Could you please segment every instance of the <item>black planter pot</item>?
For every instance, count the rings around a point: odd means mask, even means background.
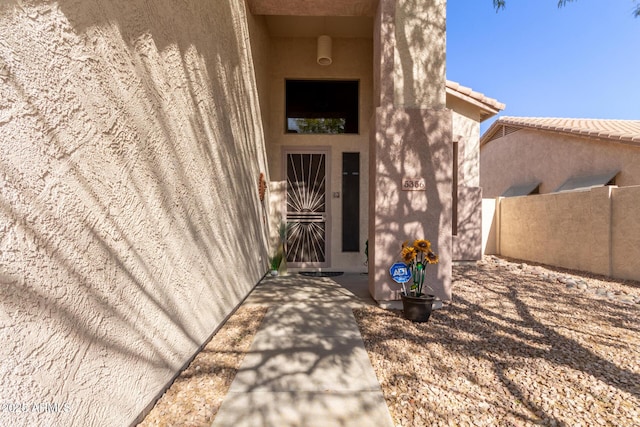
[[[415,322],[427,322],[431,314],[433,301],[434,301],[435,297],[434,295],[428,295],[414,296],[401,293],[401,297],[403,305],[403,311],[405,319]]]

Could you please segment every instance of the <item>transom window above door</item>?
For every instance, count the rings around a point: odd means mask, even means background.
[[[351,80],[286,80],[286,133],[315,134],[358,134],[358,112],[359,82]]]

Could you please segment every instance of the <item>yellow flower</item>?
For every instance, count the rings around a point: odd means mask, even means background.
[[[430,264],[435,264],[439,262],[439,257],[433,252],[429,251],[426,255],[427,262]]]
[[[401,254],[401,257],[405,264],[408,264],[412,262],[416,258],[417,252],[415,248],[413,247],[403,247]]]
[[[413,246],[419,251],[425,253],[427,253],[431,251],[431,245],[429,240],[423,239],[418,239],[414,241]]]

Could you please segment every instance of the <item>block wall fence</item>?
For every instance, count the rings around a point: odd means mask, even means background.
[[[640,186],[621,187],[605,186],[582,191],[507,198],[483,199],[483,249],[485,254],[494,254],[502,256],[603,275],[618,279],[640,280],[640,218],[637,214],[637,207],[640,203]]]

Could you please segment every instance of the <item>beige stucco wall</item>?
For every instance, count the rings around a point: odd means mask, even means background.
[[[636,213],[640,204],[640,186],[629,186],[631,187],[613,188],[612,193],[611,217],[612,221],[611,232],[611,263],[612,275],[617,278],[637,280],[640,281],[640,216]]]
[[[272,195],[274,209],[284,211],[286,202],[285,197],[283,150],[292,148],[319,147],[327,147],[330,151],[329,161],[330,181],[327,187],[330,218],[329,227],[330,265],[326,270],[354,272],[366,272],[364,249],[367,238],[368,210],[368,150],[369,132],[372,109],[372,40],[365,38],[334,38],[332,51],[333,63],[329,66],[318,65],[316,61],[316,46],[317,42],[315,38],[273,38],[271,44],[270,65],[270,85],[269,132],[267,140],[268,158],[273,188],[279,188]],[[318,135],[292,134],[285,132],[285,79],[327,79],[358,80],[360,93],[359,106],[359,134]],[[333,198],[333,192],[342,193],[342,152],[360,152],[360,252],[342,252],[342,217],[341,198]]]
[[[452,109],[452,125],[453,139],[458,142],[458,185],[464,187],[470,187],[472,188],[480,186],[480,125],[481,119],[478,107],[471,106],[470,104],[452,96],[447,96],[447,108]]]
[[[603,187],[582,191],[507,198],[500,198],[493,224],[497,246],[496,253],[504,256],[625,279],[640,280],[640,221],[635,213],[640,202],[640,186],[624,187]]]
[[[250,55],[243,2],[163,1],[61,1],[0,4],[0,343],[2,403],[26,404],[26,412],[0,412],[0,425],[114,426],[131,424],[262,276],[267,266],[266,206],[258,201],[257,182],[259,173],[267,170],[254,73]],[[39,412],[32,404],[60,405],[58,412]]]
[[[399,300],[400,286],[391,280],[388,267],[398,261],[402,242],[419,238],[431,239],[433,249],[440,255],[440,263],[428,269],[426,281],[440,299],[450,299],[452,244],[451,228],[452,174],[452,122],[451,111],[446,109],[445,45],[446,41],[446,2],[439,0],[416,2],[405,0],[380,0],[374,26],[374,103],[376,107],[370,142],[369,263],[369,289],[374,299],[381,301]],[[426,191],[402,191],[402,178],[425,178]]]
[[[430,0],[417,2],[413,0],[379,0],[374,19],[374,51],[377,55],[373,60],[374,86],[374,107],[393,105],[400,108],[418,108],[439,110],[446,108],[446,0]]]
[[[536,181],[541,182],[540,193],[553,192],[569,178],[576,176],[595,174],[618,170],[622,172],[616,177],[616,185],[621,186],[640,185],[640,179],[640,147],[549,132],[525,129],[521,129],[483,145],[481,149],[480,174],[484,197],[492,198],[502,195],[510,186]]]
[[[447,107],[452,110],[453,141],[458,145],[457,157],[452,160],[457,163],[457,178],[458,182],[456,202],[452,205],[452,209],[456,209],[457,227],[452,239],[454,260],[477,260],[482,258],[482,191],[479,184],[480,180],[479,172],[480,160],[480,123],[481,119],[479,109],[455,97],[447,95]]]
[[[411,108],[444,109],[446,105],[446,0],[430,0],[426,1],[406,0],[393,0],[395,4],[395,10],[393,16],[394,48],[393,87],[394,98],[393,103],[396,107]],[[381,0],[382,4],[387,0]]]
[[[608,231],[602,228],[605,224],[609,224],[608,212],[603,212],[598,207],[608,199],[598,200],[591,200],[599,191],[576,192],[525,197],[503,198],[500,207],[500,218],[499,249],[501,255],[579,270],[608,274],[608,257],[602,256],[608,249],[608,243],[603,245],[602,239],[608,238]],[[609,191],[607,187],[599,189]]]
[[[251,52],[251,56],[255,77],[255,83],[259,101],[260,111],[259,117],[261,120],[264,135],[269,134],[270,124],[269,114],[270,108],[270,91],[271,41],[265,17],[261,15],[253,15],[248,12],[247,17],[248,28],[250,37],[246,40]]]
[[[451,146],[451,112],[447,110],[392,109],[386,110],[379,108],[376,118],[376,127],[381,130],[372,143],[371,154],[375,169],[375,180],[370,188],[371,197],[374,202],[370,204],[370,216],[376,219],[369,225],[376,245],[369,244],[369,258],[375,260],[374,266],[370,264],[370,291],[374,283],[372,294],[377,301],[386,301],[400,298],[401,287],[391,279],[389,269],[394,263],[400,261],[401,244],[406,241],[425,238],[431,241],[433,250],[440,256],[440,263],[428,267],[425,281],[439,298],[447,300],[451,298],[450,281],[452,244],[451,225],[452,189]],[[425,191],[403,191],[402,178],[423,178],[426,183]]]
[[[498,231],[498,227],[500,220],[498,215],[499,211],[498,206],[499,206],[500,198],[492,199],[486,199],[482,198],[482,253],[486,255],[494,255],[498,254],[497,243],[498,239],[497,235]]]

